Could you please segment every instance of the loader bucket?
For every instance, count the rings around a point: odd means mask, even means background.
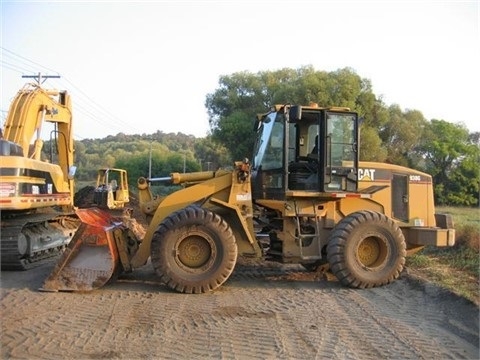
[[[76,213],[80,219],[82,223],[54,268],[43,284],[41,291],[90,291],[101,287],[106,284],[119,267],[119,258],[114,236],[114,230],[122,227],[122,222],[108,213],[97,208],[77,209]]]

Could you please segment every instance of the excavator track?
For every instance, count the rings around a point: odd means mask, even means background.
[[[1,271],[18,271],[29,270],[38,266],[60,255],[73,237],[76,231],[80,225],[80,221],[74,213],[69,214],[49,213],[42,213],[2,219],[1,230]]]

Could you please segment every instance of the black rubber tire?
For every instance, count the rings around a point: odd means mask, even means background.
[[[319,267],[321,265],[315,262],[316,263],[302,263],[300,264],[306,271],[311,272],[315,272]]]
[[[326,259],[322,259],[313,263],[303,263],[299,264],[307,271],[310,272],[314,272],[318,270],[320,266],[324,265],[328,263]]]
[[[235,237],[229,225],[223,218],[209,210],[196,206],[190,206],[171,214],[165,219],[153,235],[151,247],[151,261],[156,273],[167,286],[176,291],[184,293],[193,293],[197,294],[215,290],[227,280],[233,271],[237,260],[238,250]]]
[[[402,232],[395,222],[383,214],[371,211],[361,211],[350,214],[340,221],[329,236],[327,248],[327,259],[330,265],[330,269],[343,285],[355,288],[369,288],[384,285],[390,283],[399,277],[404,267],[406,254],[406,243]]]

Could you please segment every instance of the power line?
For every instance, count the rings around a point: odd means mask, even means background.
[[[36,62],[26,58],[14,52],[3,47],[0,47],[3,51],[7,53],[7,57],[9,53],[17,58],[17,62],[22,60],[26,61],[28,65],[28,63],[31,63],[48,71],[45,72],[50,72],[57,73],[57,74],[59,73],[52,69],[50,69]],[[18,60],[18,59],[22,59],[20,60]]]
[[[58,75],[54,77],[61,80],[51,81],[54,84],[60,84],[62,88],[70,88],[74,90],[68,92],[76,94],[73,100],[74,106],[74,117],[77,111],[93,122],[100,123],[110,129],[117,128],[121,133],[127,128],[136,131],[138,130],[126,122],[120,119],[94,100],[67,78]],[[0,47],[2,51],[1,62],[3,67],[19,73],[37,73],[39,72],[31,69],[43,68],[47,72],[59,74],[58,72],[3,47]],[[4,56],[9,59],[9,63],[3,60]],[[36,76],[23,76],[21,77],[37,77]],[[68,86],[64,86],[65,81]],[[1,111],[6,113],[6,109]],[[13,64],[18,62],[20,65]]]
[[[123,121],[114,115],[101,105],[99,104],[91,98],[84,92],[73,84],[68,78],[64,78],[67,83],[69,84],[85,97],[88,101],[101,111],[106,117],[120,124],[132,129],[133,131],[133,127],[129,124]]]
[[[14,71],[17,72],[22,72],[19,70],[25,71],[23,72],[27,72],[30,71],[25,68],[20,67],[17,65],[10,63],[6,62],[3,60],[1,60],[2,66],[5,67],[9,68],[9,69]]]

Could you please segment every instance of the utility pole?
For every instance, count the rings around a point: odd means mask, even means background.
[[[36,75],[22,75],[22,78],[31,78],[35,79],[38,85],[40,85],[48,79],[51,78],[60,78],[60,76],[58,75],[42,75],[40,72]]]
[[[153,140],[152,138],[150,143],[149,160],[149,173],[148,178],[151,179],[152,163],[152,146]]]

